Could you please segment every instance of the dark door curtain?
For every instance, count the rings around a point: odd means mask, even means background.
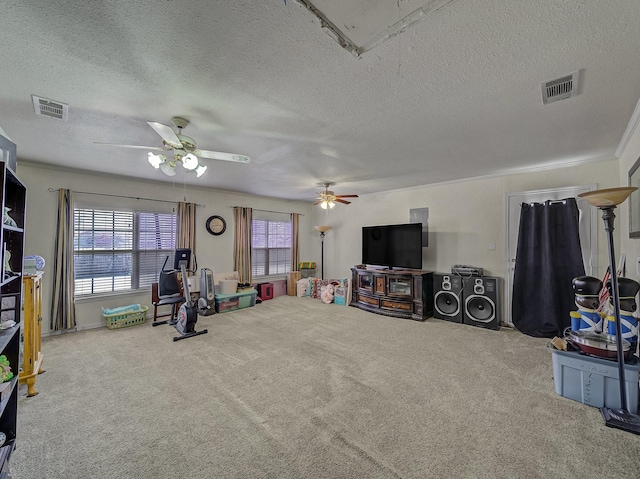
[[[579,211],[574,197],[563,200],[522,205],[518,237],[512,296],[512,320],[515,328],[528,335],[538,337],[562,336],[564,329],[570,325],[569,311],[575,310],[575,299],[572,287],[572,279],[585,274],[579,235]]]

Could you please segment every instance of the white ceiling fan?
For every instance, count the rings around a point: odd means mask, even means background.
[[[228,153],[197,149],[196,141],[192,138],[182,134],[182,129],[189,125],[189,121],[180,117],[175,117],[171,120],[178,130],[176,134],[170,126],[155,122],[147,122],[162,139],[163,147],[126,145],[96,142],[94,144],[151,150],[148,154],[148,161],[154,168],[159,169],[168,176],[174,176],[176,164],[181,163],[186,170],[195,172],[198,177],[202,176],[208,167],[200,164],[198,158],[202,158],[245,163],[251,162],[250,156]],[[152,151],[173,152],[173,156],[168,157],[161,153],[157,154]]]
[[[316,199],[317,201],[312,205],[320,205],[322,209],[332,208],[335,206],[335,202],[349,205],[351,202],[343,199],[346,198],[356,198],[359,196],[354,194],[348,195],[337,195],[332,191],[327,189],[336,183],[330,182],[325,182],[321,185],[325,187],[325,191],[318,193],[320,195]]]

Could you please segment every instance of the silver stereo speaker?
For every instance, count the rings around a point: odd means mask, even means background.
[[[433,278],[434,311],[433,316],[438,319],[442,319],[458,323],[463,323],[462,278],[458,275],[434,273]]]
[[[500,303],[499,299],[500,295],[499,290],[500,283],[498,277],[469,277],[463,279],[463,323],[490,329],[499,329],[500,325]]]

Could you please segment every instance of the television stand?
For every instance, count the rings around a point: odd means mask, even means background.
[[[352,268],[352,298],[351,305],[367,311],[389,316],[423,321],[433,315],[433,272],[421,270],[365,269]]]

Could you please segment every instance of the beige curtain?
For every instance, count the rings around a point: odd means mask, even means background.
[[[291,260],[291,271],[299,271],[300,254],[299,247],[299,213],[291,213],[292,235]]]
[[[239,283],[252,283],[251,247],[252,225],[252,208],[234,207],[235,232],[234,247],[234,270],[238,271],[239,279]]]
[[[58,200],[58,213],[55,244],[55,255],[53,269],[53,288],[50,325],[51,330],[73,329],[76,325],[74,295],[74,271],[73,248],[73,205],[72,192],[67,189],[60,189]]]
[[[178,226],[176,246],[178,248],[189,248],[191,251],[191,262],[188,266],[189,270],[195,270],[195,237],[196,215],[196,203],[179,202],[178,207],[177,220]]]

